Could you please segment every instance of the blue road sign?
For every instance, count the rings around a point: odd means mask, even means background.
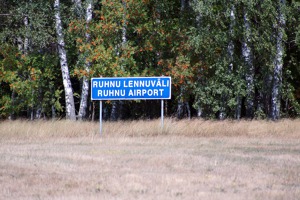
[[[150,99],[171,99],[171,77],[123,77],[121,78],[92,78],[91,83],[91,100],[127,100]]]

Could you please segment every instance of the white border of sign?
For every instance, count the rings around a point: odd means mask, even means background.
[[[162,76],[158,77],[157,76],[155,77],[104,77],[92,78],[91,81],[91,100],[125,100],[156,100],[167,99],[171,99],[171,92],[172,94],[171,87],[172,83],[171,81],[171,77]],[[169,79],[169,87],[170,89],[168,97],[164,98],[149,98],[145,97],[129,98],[121,98],[123,97],[115,98],[103,98],[99,99],[97,98],[93,98],[92,94],[93,88],[93,80],[98,79],[123,79],[121,80],[130,79],[150,79],[153,78],[157,78],[155,79],[165,78]]]

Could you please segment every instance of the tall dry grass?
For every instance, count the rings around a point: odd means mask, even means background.
[[[282,120],[277,122],[269,121],[212,121],[195,119],[191,120],[184,120],[166,119],[164,122],[164,130],[161,129],[160,120],[140,121],[103,122],[103,137],[116,136],[149,136],[168,135],[192,137],[220,137],[218,136],[233,137],[243,136],[250,137],[277,137],[300,138],[300,120]],[[95,137],[99,136],[99,122],[76,122],[63,120],[55,121],[30,121],[18,120],[16,121],[4,121],[0,122],[0,138],[34,138],[57,137]]]

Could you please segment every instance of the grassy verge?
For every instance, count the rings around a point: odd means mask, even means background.
[[[167,135],[193,137],[236,137],[240,136],[253,137],[277,137],[300,138],[300,120],[282,120],[277,122],[267,121],[208,121],[195,119],[193,120],[182,120],[166,119],[164,125],[164,130],[161,129],[160,120],[142,121],[130,121],[108,122],[103,123],[103,137],[116,136],[150,136]],[[18,121],[6,121],[0,122],[0,134],[1,138],[34,138],[57,137],[94,137],[99,135],[99,122],[75,122],[62,120],[58,121]]]

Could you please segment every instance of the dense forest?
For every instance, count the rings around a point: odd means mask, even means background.
[[[134,0],[0,0],[0,119],[41,119],[64,118],[72,120],[96,120],[99,114],[99,102],[90,100],[90,78],[95,77],[131,77],[170,76],[172,80],[172,99],[165,102],[165,112],[167,116],[181,118],[201,117],[207,119],[265,119],[296,118],[300,116],[300,2],[293,0]],[[104,101],[103,118],[107,120],[150,119],[160,117],[160,100],[149,101],[138,100],[134,101]]]

